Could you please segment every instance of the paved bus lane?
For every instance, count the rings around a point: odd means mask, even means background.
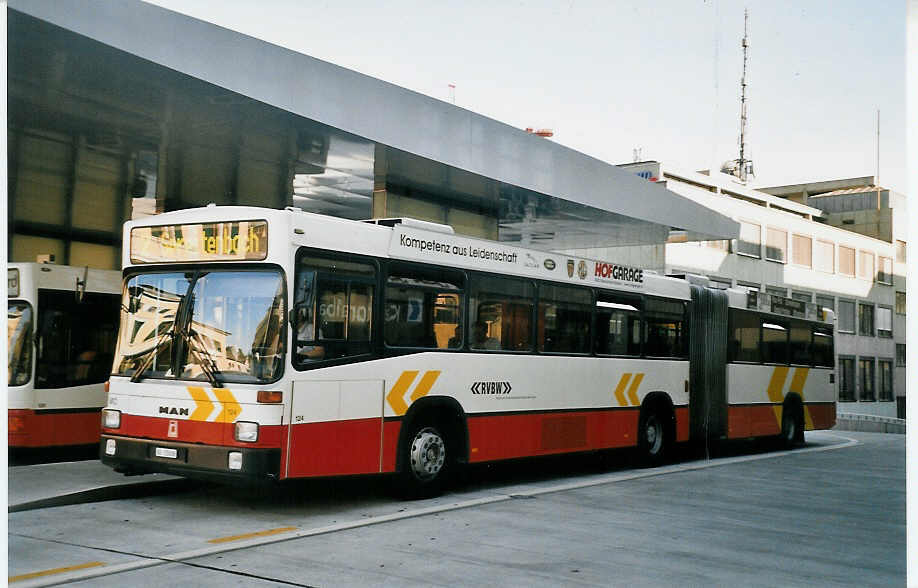
[[[600,585],[902,585],[905,573],[905,497],[904,436],[829,432],[808,434],[809,445],[802,450],[689,461],[661,468],[547,475],[519,470],[492,478],[479,471],[464,488],[436,500],[399,502],[380,494],[382,488],[373,481],[306,486],[303,497],[242,492],[220,487],[158,497],[62,507],[10,515],[10,576],[100,562],[96,566],[13,583],[36,586],[54,580],[83,580],[84,585],[103,586],[173,583],[216,586],[232,582],[260,585],[469,585],[473,584],[538,585],[577,583]]]

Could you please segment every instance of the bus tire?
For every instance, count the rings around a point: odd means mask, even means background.
[[[413,425],[406,436],[402,449],[402,467],[399,473],[398,493],[403,499],[415,499],[433,497],[441,494],[446,488],[455,468],[455,449],[441,425],[420,421]]]
[[[671,443],[669,421],[657,407],[645,407],[641,412],[638,428],[638,447],[641,459],[647,466],[658,466],[665,462],[668,447]]]
[[[796,446],[804,444],[804,423],[802,405],[797,401],[792,399],[786,403],[782,411],[782,421],[780,437],[781,446],[786,449],[790,449]]]

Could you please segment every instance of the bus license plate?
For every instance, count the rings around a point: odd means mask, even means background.
[[[169,458],[173,459],[177,458],[177,449],[157,447],[155,449],[155,453],[156,457]]]

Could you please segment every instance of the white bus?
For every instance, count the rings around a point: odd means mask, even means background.
[[[424,496],[440,491],[455,469],[468,463],[636,446],[652,461],[659,462],[675,442],[782,435],[789,444],[803,440],[803,430],[833,427],[835,419],[832,318],[801,302],[711,289],[626,266],[455,235],[450,227],[406,219],[365,223],[288,210],[212,206],[130,221],[125,227],[123,310],[108,402],[103,414],[101,461],[126,474],[161,472],[202,477],[283,479],[396,472],[408,492]]]
[[[104,383],[109,377],[118,325],[121,294],[121,272],[37,263],[10,263],[8,267],[8,445],[11,450],[97,444],[100,437],[99,414],[106,401]]]

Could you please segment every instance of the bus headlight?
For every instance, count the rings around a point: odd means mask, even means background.
[[[102,414],[102,427],[110,429],[115,429],[120,428],[121,420],[121,410],[103,409]]]
[[[234,436],[237,441],[244,442],[256,442],[258,439],[258,431],[259,427],[257,423],[251,422],[240,421],[235,423],[235,429]]]

